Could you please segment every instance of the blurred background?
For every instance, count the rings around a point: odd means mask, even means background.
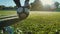
[[[59,8],[60,10],[60,0],[30,0],[30,2],[29,2],[31,5],[31,11],[60,11]],[[0,0],[0,10],[15,10],[16,8],[16,6],[14,2],[12,1],[14,0]],[[24,6],[24,1],[26,0],[19,0],[21,1],[21,5]]]

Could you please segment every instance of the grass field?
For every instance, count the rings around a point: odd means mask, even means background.
[[[0,10],[0,17],[11,15],[16,15],[16,11],[9,10],[11,11],[5,10]]]
[[[27,19],[24,20],[19,22],[18,24],[13,25],[15,29],[18,28],[20,29],[18,30],[20,30],[25,34],[29,33],[36,34],[58,34],[60,31],[60,12],[42,12],[37,11],[33,12],[30,12],[30,14]],[[5,14],[4,13],[7,14],[5,12],[3,13],[3,12],[1,13],[0,11],[0,14]],[[12,10],[12,15],[14,13],[15,14]],[[9,13],[8,14],[9,16]],[[11,15],[11,14],[10,13],[10,15]]]

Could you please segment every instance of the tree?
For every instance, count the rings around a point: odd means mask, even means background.
[[[35,10],[38,11],[42,10],[42,6],[43,8],[41,1],[40,0],[36,0],[32,3],[31,4],[31,10]]]
[[[12,7],[16,10],[17,8],[17,6]]]
[[[59,2],[55,2],[54,4],[57,9],[59,6]]]
[[[0,10],[2,10],[6,7],[4,5],[0,5]]]

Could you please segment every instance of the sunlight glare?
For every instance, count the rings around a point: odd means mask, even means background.
[[[53,3],[53,1],[51,0],[42,0],[40,1],[44,4],[43,5],[49,4],[47,5],[52,5]]]

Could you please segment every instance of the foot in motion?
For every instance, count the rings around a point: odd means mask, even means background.
[[[4,27],[3,30],[3,34],[7,34],[5,33],[10,34],[14,34],[14,28],[10,26],[6,26],[8,27]]]

